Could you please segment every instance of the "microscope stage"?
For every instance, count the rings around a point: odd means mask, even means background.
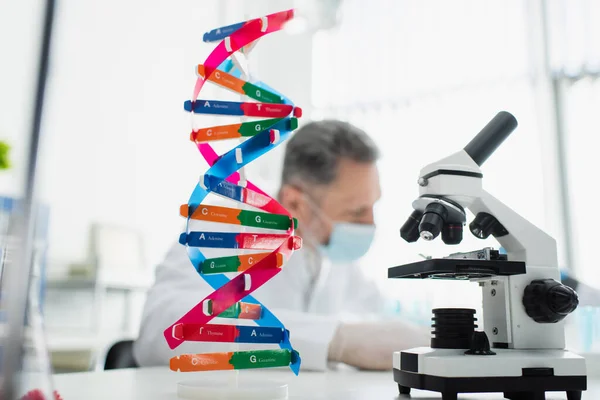
[[[394,353],[393,364],[394,380],[399,384],[401,393],[406,393],[411,388],[439,392],[444,395],[443,399],[454,399],[457,393],[476,393],[491,392],[514,393],[543,393],[547,391],[563,391],[576,393],[586,390],[586,368],[584,358],[565,350],[535,350],[491,349],[496,355],[465,355],[465,349],[435,349],[424,347]]]
[[[388,271],[388,278],[398,278],[421,279],[431,278],[438,279],[461,279],[484,278],[496,276],[505,276],[525,274],[526,272],[525,262],[500,260],[451,259],[443,258],[435,258],[389,268]]]

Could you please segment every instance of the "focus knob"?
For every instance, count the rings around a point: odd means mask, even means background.
[[[552,279],[533,280],[525,289],[523,299],[523,304],[528,315],[535,321],[539,323],[555,323],[560,321],[577,308],[579,302],[577,293],[572,289]]]

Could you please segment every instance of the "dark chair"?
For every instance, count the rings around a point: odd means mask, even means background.
[[[133,355],[133,340],[124,340],[118,342],[111,346],[106,356],[104,367],[104,370],[127,368],[135,368],[139,367]]]

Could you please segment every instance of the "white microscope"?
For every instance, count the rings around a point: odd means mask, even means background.
[[[478,283],[482,289],[483,330],[476,330],[475,310],[450,308],[433,309],[431,346],[394,352],[393,374],[402,395],[409,395],[411,388],[440,392],[443,400],[456,400],[459,393],[501,392],[509,400],[544,400],[545,392],[565,391],[569,400],[580,400],[587,383],[585,359],[565,349],[564,318],[578,307],[578,297],[575,291],[560,283],[555,240],[492,196],[483,189],[480,167],[517,126],[515,117],[507,112],[499,112],[463,150],[423,168],[418,181],[420,197],[413,202],[414,211],[400,230],[403,240],[414,242],[420,238],[430,242],[440,235],[444,243],[450,245],[461,243],[467,208],[475,217],[468,227],[472,234],[484,240],[491,234],[505,250],[506,255],[489,248],[468,253],[455,253],[445,258],[431,259],[390,268],[388,278],[410,278],[467,279]]]

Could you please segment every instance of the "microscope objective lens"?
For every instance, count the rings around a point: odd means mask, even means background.
[[[434,238],[432,233],[428,231],[422,231],[420,234],[420,236],[423,240],[430,241]]]
[[[426,207],[419,225],[420,236],[425,240],[430,241],[436,238],[440,234],[448,214],[447,209],[443,205],[433,202]]]

